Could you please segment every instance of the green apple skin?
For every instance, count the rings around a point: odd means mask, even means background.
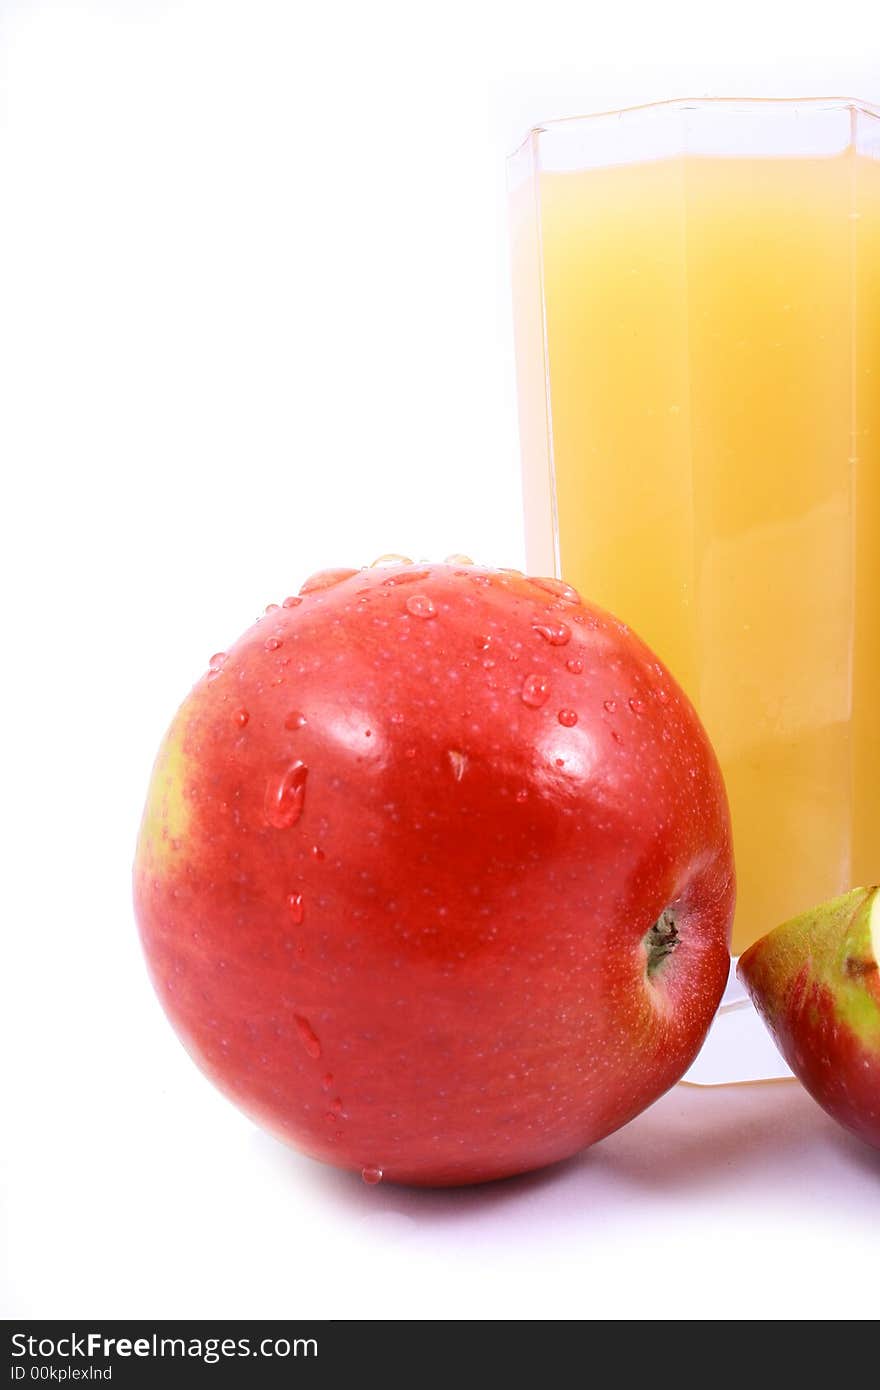
[[[739,960],[738,973],[788,1065],[817,1102],[843,1126],[880,1150],[880,887],[857,888],[776,928],[748,949]]]

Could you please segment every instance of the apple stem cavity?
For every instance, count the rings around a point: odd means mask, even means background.
[[[666,907],[645,935],[643,941],[646,953],[646,972],[648,980],[654,980],[676,948],[680,940],[677,924],[676,915],[671,907]]]

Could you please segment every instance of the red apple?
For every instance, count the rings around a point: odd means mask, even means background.
[[[258,622],[195,686],[171,726],[155,766],[137,852],[134,894],[143,943],[160,1000],[188,1049],[207,1075],[263,1126],[323,1161],[404,1183],[450,1185],[503,1177],[562,1159],[626,1123],[680,1078],[702,1042],[726,981],[734,885],[728,809],[717,763],[694,709],[664,667],[632,632],[560,582],[458,565],[397,566],[320,574]]]
[[[778,927],[749,948],[739,960],[738,972],[786,1061],[808,1091],[831,1116],[872,1145],[880,1146],[880,887],[858,888]]]

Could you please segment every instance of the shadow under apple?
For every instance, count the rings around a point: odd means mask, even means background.
[[[756,1201],[810,1202],[813,1190],[817,1199],[826,1192],[828,1165],[880,1178],[880,1155],[844,1131],[822,1111],[795,1080],[785,1080],[720,1087],[677,1086],[625,1127],[572,1159],[536,1172],[478,1186],[441,1189],[408,1188],[387,1183],[369,1187],[353,1174],[300,1159],[298,1163],[319,1197],[349,1207],[356,1216],[374,1218],[382,1212],[421,1224],[487,1218],[501,1209],[532,1207],[540,1223],[588,1221],[603,1208],[638,1194],[644,1203],[699,1194],[723,1200],[750,1195]],[[262,1136],[285,1164],[290,1162],[289,1151]]]

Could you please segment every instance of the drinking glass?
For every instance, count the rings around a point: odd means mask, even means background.
[[[532,130],[509,162],[514,309],[528,563],[532,572],[556,574],[631,625],[658,653],[691,697],[717,751],[731,803],[738,881],[733,947],[738,953],[774,925],[857,884],[880,880],[880,176],[880,108],[847,98],[800,100],[685,100],[550,122]]]

